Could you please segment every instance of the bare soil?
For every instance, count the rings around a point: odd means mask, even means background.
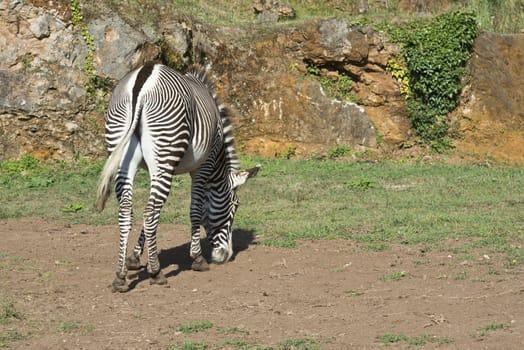
[[[13,349],[167,349],[169,345],[186,342],[205,343],[209,349],[241,348],[241,344],[276,347],[284,340],[315,339],[320,349],[425,348],[432,349],[522,349],[524,342],[524,285],[522,264],[511,265],[505,256],[476,251],[455,255],[448,249],[465,243],[458,241],[444,241],[441,249],[426,250],[420,246],[398,245],[384,251],[369,251],[352,241],[301,241],[294,250],[256,245],[250,232],[237,230],[234,237],[236,254],[234,260],[224,265],[213,265],[209,272],[194,272],[190,268],[187,228],[179,225],[161,225],[159,232],[160,259],[168,282],[167,286],[150,285],[147,272],[129,273],[131,290],[126,293],[111,293],[110,284],[114,276],[118,241],[116,226],[71,225],[59,222],[47,222],[41,219],[0,220],[0,295],[11,298],[20,317],[0,324],[0,343]],[[189,334],[176,329],[195,321],[210,321],[214,327]],[[388,333],[411,337],[386,346],[378,339]]]

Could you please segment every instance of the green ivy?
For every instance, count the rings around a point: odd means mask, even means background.
[[[87,79],[84,85],[86,89],[88,97],[96,97],[101,94],[101,97],[105,96],[110,84],[109,80],[98,76],[94,64],[94,53],[96,49],[94,39],[86,26],[83,22],[83,17],[81,11],[79,0],[71,0],[70,4],[70,8],[72,15],[71,23],[81,31],[81,34],[88,49],[88,52],[85,56],[84,71],[87,76]]]
[[[477,35],[477,25],[474,13],[462,11],[454,11],[439,16],[430,21],[415,21],[403,27],[393,30],[393,40],[400,43],[402,47],[403,59],[407,68],[407,81],[409,81],[409,93],[407,97],[407,104],[413,129],[422,140],[430,144],[435,144],[440,142],[450,144],[446,139],[449,135],[446,115],[458,105],[458,100],[462,87],[461,80],[475,39]]]
[[[161,58],[162,62],[168,66],[173,68],[179,71],[183,71],[187,68],[182,56],[180,53],[172,49],[166,41],[165,39],[160,39],[155,43],[160,46],[161,54]]]

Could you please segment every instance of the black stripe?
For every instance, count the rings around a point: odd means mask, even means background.
[[[154,68],[155,63],[149,62],[151,63],[146,63],[140,70],[135,81],[135,84],[133,88],[132,95],[132,118],[134,117],[135,113],[138,96],[141,90],[147,79],[151,74]]]

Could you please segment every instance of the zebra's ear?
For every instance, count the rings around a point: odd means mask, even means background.
[[[248,169],[235,173],[232,174],[233,185],[233,189],[235,189],[239,187],[245,183],[249,178],[256,176],[261,166],[260,163],[253,168]]]

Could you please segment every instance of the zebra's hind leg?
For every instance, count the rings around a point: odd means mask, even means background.
[[[126,292],[130,289],[126,281],[127,271],[125,261],[128,239],[129,234],[131,230],[133,218],[132,202],[133,192],[133,181],[142,158],[141,152],[137,138],[133,136],[130,141],[124,158],[121,164],[115,180],[115,192],[118,200],[119,206],[118,218],[120,234],[119,241],[119,252],[117,266],[116,275],[112,283],[112,292]]]
[[[126,292],[130,289],[126,281],[127,269],[124,260],[126,255],[127,243],[132,224],[132,185],[126,175],[119,173],[116,180],[116,191],[119,202],[119,226],[120,230],[119,247],[119,252],[116,275],[112,283],[112,292]]]
[[[140,235],[133,251],[133,254],[127,257],[126,260],[126,266],[128,270],[140,270],[142,267],[140,261],[140,256],[142,255],[145,241],[145,238],[144,229],[142,228]]]
[[[167,283],[167,280],[161,271],[160,263],[158,258],[156,234],[161,210],[169,194],[173,175],[167,172],[164,172],[157,175],[151,175],[151,190],[149,200],[144,212],[144,224],[143,228],[148,248],[148,270],[151,278],[150,283],[162,285]]]

